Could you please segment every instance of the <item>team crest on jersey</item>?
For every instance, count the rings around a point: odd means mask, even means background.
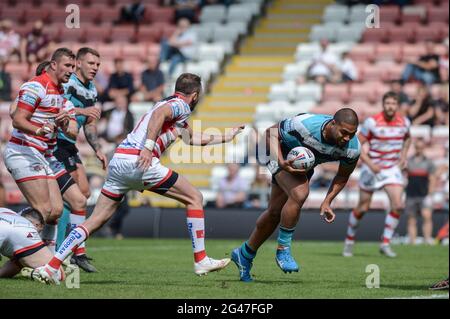
[[[37,165],[33,165],[32,168],[31,166],[32,170],[36,171],[40,171],[44,169],[44,166],[41,164],[35,164]]]

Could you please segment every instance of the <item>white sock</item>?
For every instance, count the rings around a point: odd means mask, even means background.
[[[86,219],[86,210],[78,211],[72,210],[70,216],[71,229],[75,229],[78,225],[82,224]],[[84,255],[86,253],[85,246],[85,242],[82,243],[82,244],[78,246],[74,252],[76,256]]]
[[[48,264],[55,270],[59,269],[59,268],[64,260],[82,243],[89,237],[89,233],[83,225],[79,225],[79,226],[72,230],[68,236],[61,245],[53,258]]]
[[[385,226],[382,239],[382,243],[386,245],[389,245],[395,231],[399,223],[400,214],[394,212],[390,212],[386,217],[385,222]]]
[[[204,225],[204,210],[187,210],[187,220],[188,230],[191,237],[193,247],[194,257],[195,262],[197,263],[204,259],[206,256],[205,246],[204,239],[205,234],[204,233],[205,226]]]
[[[354,244],[355,240],[356,232],[359,225],[360,219],[362,218],[362,214],[357,214],[353,209],[349,217],[349,221],[347,230],[347,234],[345,242],[347,244]]]

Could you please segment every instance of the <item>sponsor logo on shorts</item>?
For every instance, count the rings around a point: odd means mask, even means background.
[[[38,164],[31,166],[31,169],[35,171],[40,171],[44,169],[44,166],[41,164]]]

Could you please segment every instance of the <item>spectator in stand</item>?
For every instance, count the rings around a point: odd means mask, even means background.
[[[357,81],[358,79],[358,70],[352,59],[349,57],[349,53],[345,52],[342,56],[342,61],[340,66],[340,70],[342,74],[342,81],[345,82],[350,82]]]
[[[133,1],[133,2],[123,6],[121,9],[120,14],[119,21],[116,23],[133,23],[137,25],[141,23],[144,16],[145,10],[145,5],[139,1]]]
[[[216,201],[216,208],[242,208],[244,204],[247,199],[247,194],[249,190],[249,186],[247,182],[239,176],[239,172],[240,166],[237,164],[228,164],[228,176],[219,181],[218,195]]]
[[[20,35],[12,29],[12,22],[9,20],[0,21],[0,59],[10,60],[13,55],[17,55],[20,60]]]
[[[191,59],[193,59],[196,53],[196,49],[197,37],[195,31],[194,33],[190,27],[192,25],[188,19],[183,18],[178,21],[176,29],[168,41],[164,39],[161,44],[161,54],[160,59],[162,62],[170,60],[169,74],[172,76],[174,71],[176,67],[179,63],[183,63]]]
[[[43,28],[44,24],[42,20],[39,20],[34,23],[32,30],[23,38],[21,44],[21,59],[23,62],[27,62],[31,64],[35,63],[39,63],[46,59],[49,56],[50,52],[51,43],[48,35],[43,32]]]
[[[441,85],[432,85],[430,92],[431,98],[431,102],[430,102],[435,114],[434,119],[434,125],[442,125],[449,126],[449,99],[448,101],[449,92],[448,83]]]
[[[108,87],[106,91],[106,100],[110,101],[115,99],[119,96],[124,96],[130,98],[134,91],[133,77],[130,73],[125,71],[123,58],[119,57],[114,60],[115,69],[115,73],[111,74],[109,83]]]
[[[425,44],[426,51],[426,55],[420,56],[418,61],[411,61],[407,65],[403,73],[402,78],[402,82],[407,82],[413,79],[421,82],[427,85],[431,85],[435,83],[441,83],[440,72],[440,59],[439,55],[435,53],[435,46],[433,42],[429,41]]]
[[[173,2],[175,9],[175,19],[177,23],[180,19],[187,19],[192,23],[198,22],[197,21],[197,13],[199,9],[200,5],[200,0],[174,0]]]
[[[434,111],[431,102],[432,100],[427,87],[423,85],[418,88],[418,90],[415,99],[413,100],[409,109],[408,110],[408,115],[413,125],[425,125],[434,126]]]
[[[328,82],[338,82],[340,73],[337,65],[339,60],[336,54],[329,51],[328,48],[329,43],[327,39],[320,40],[321,52],[317,53],[313,58],[313,62],[308,69],[308,73],[309,77],[315,81],[320,84],[324,84]]]
[[[133,130],[134,124],[134,119],[132,114],[129,110],[129,106],[127,97],[123,95],[117,95],[115,99],[115,107],[108,111],[106,113],[102,120],[107,121],[106,130],[101,134],[108,142],[117,144],[121,142],[126,136],[129,133]]]
[[[399,103],[401,112],[406,116],[411,103],[410,99],[406,93],[404,91],[404,86],[402,81],[400,80],[392,80],[390,83],[390,91],[394,92],[398,95],[399,99]]]
[[[417,214],[421,214],[423,219],[422,228],[425,243],[429,244],[433,243],[432,231],[433,227],[432,216],[433,209],[432,196],[434,192],[436,183],[436,179],[435,175],[436,169],[433,161],[427,158],[424,153],[426,144],[423,138],[418,138],[415,143],[415,153],[408,161],[407,169],[408,173],[408,184],[406,188],[406,202],[405,207],[408,217],[408,234],[410,243],[415,245],[417,237]]]
[[[267,208],[269,200],[269,192],[271,185],[271,176],[268,172],[264,173],[261,166],[256,165],[255,170],[256,172],[255,179],[252,184],[248,196],[248,201],[246,206],[253,208]]]
[[[7,62],[1,58],[0,59],[0,102],[5,101],[11,101],[11,75],[5,70],[6,64]]]
[[[132,101],[137,102],[146,101],[155,102],[159,101],[163,98],[164,88],[165,81],[163,72],[159,68],[159,61],[157,57],[151,56],[147,60],[147,69],[142,72],[141,77],[141,85],[138,91],[132,96]]]
[[[221,4],[227,6],[234,3],[234,0],[202,0],[201,3],[201,7],[203,8],[205,6],[210,5],[214,5]]]
[[[449,48],[447,44],[446,49],[446,51],[444,55],[440,57],[440,61],[439,63],[440,69],[440,73],[441,81],[448,84],[449,78]]]

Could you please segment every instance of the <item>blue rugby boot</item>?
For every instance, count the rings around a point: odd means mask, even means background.
[[[239,272],[240,280],[244,282],[252,282],[253,280],[251,276],[250,271],[252,267],[252,261],[246,258],[242,255],[241,249],[240,247],[235,249],[234,249],[231,254],[231,260],[235,263],[238,268]]]
[[[276,262],[277,264],[284,273],[288,273],[297,272],[299,271],[299,267],[297,263],[292,256],[290,250],[290,248],[287,248],[283,249],[277,249],[276,256]]]

